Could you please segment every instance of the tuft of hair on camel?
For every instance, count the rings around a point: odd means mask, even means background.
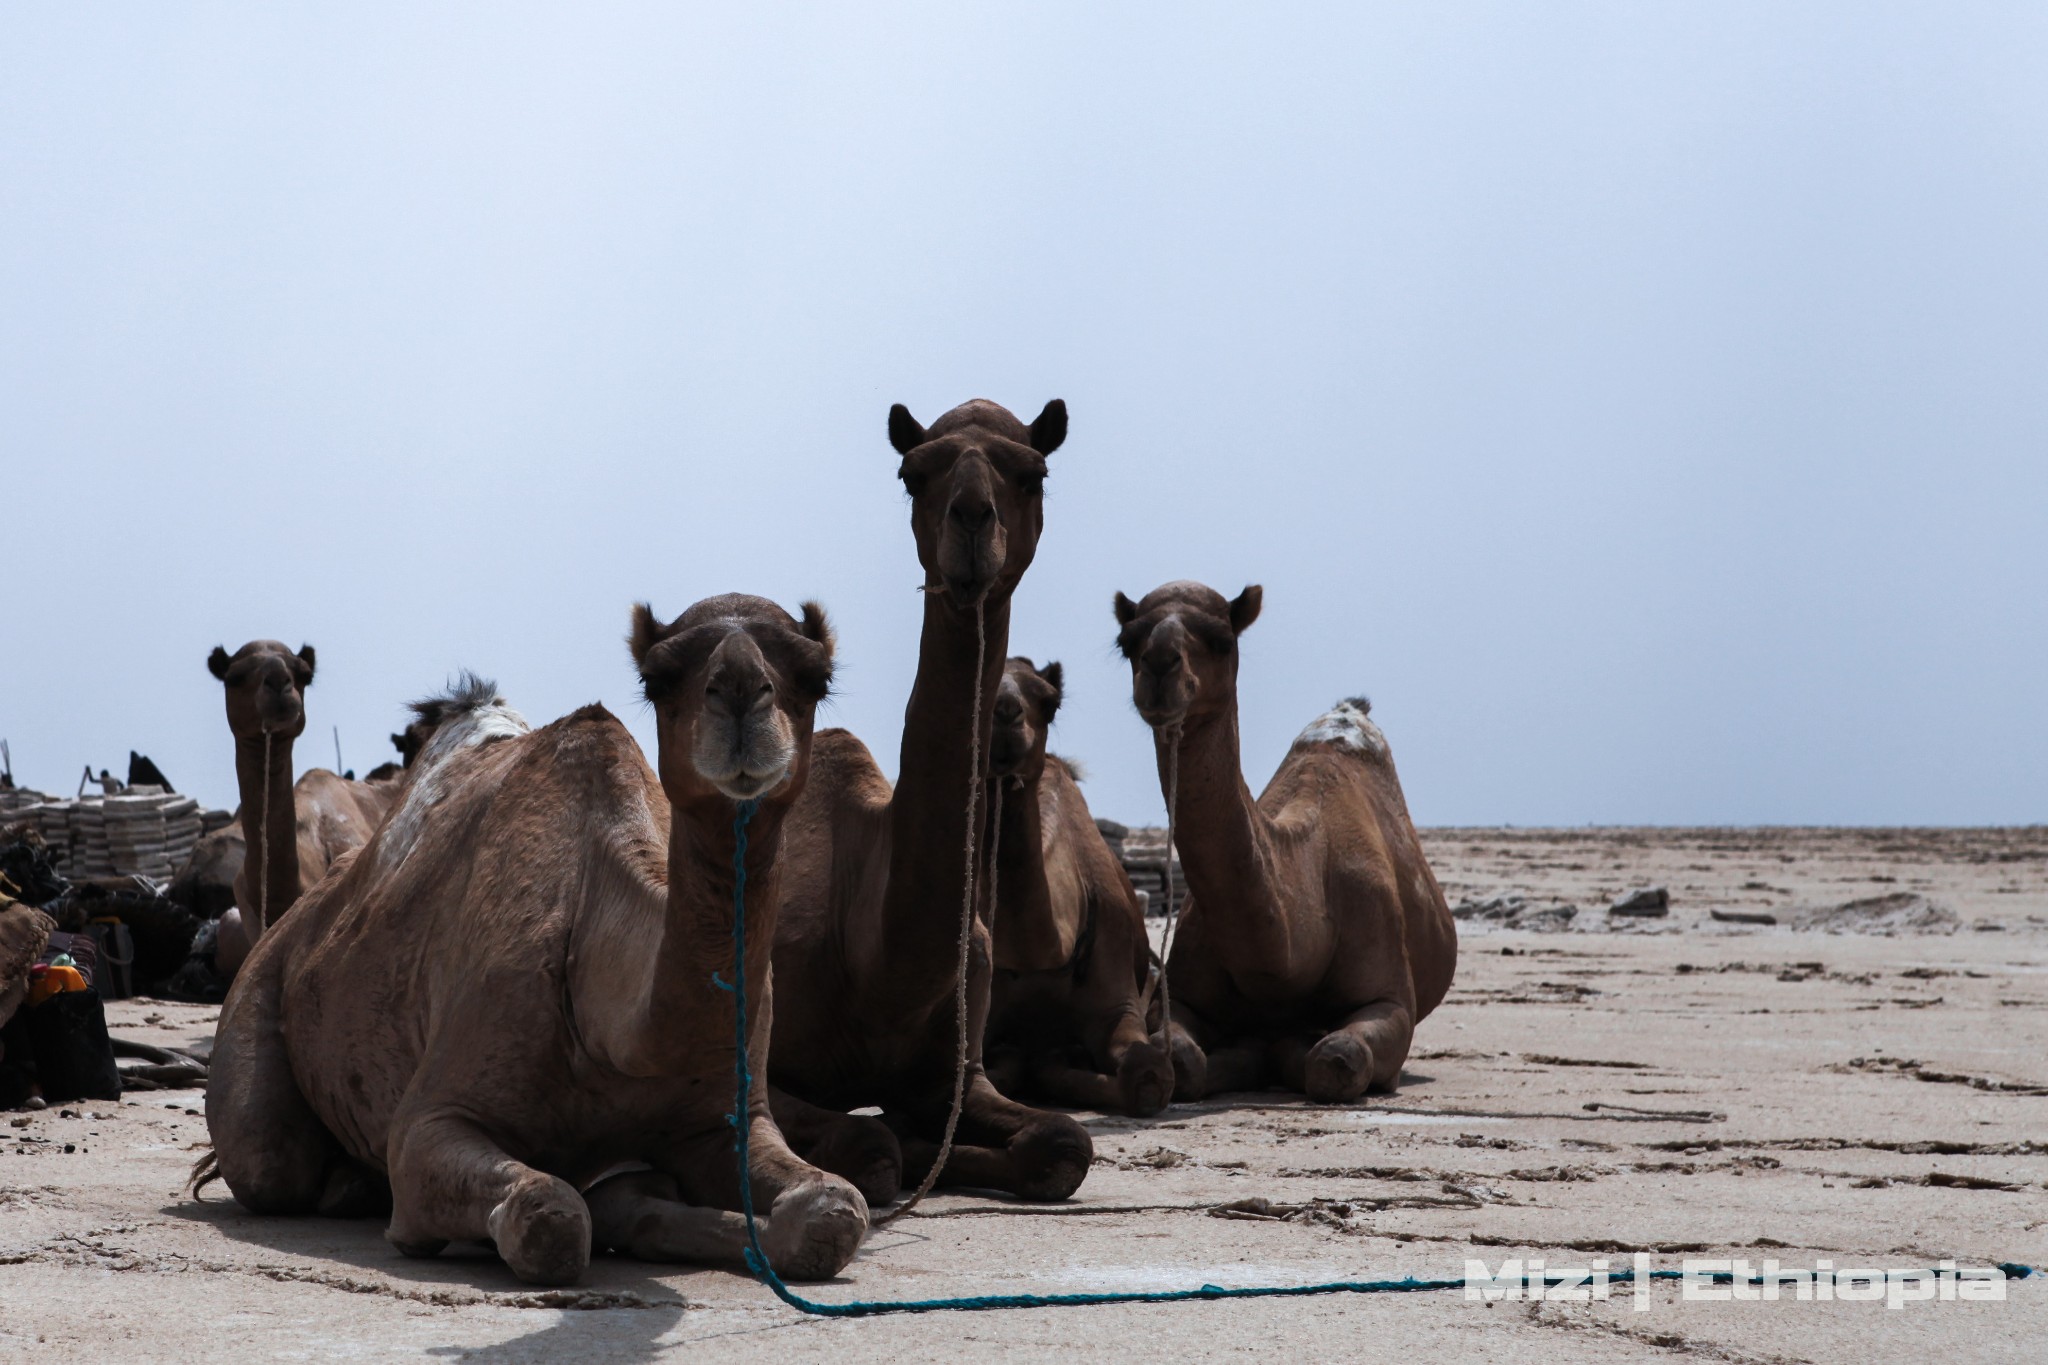
[[[854,1181],[875,1205],[932,1171],[952,1104],[959,1027],[960,931],[970,827],[978,833],[992,712],[1007,655],[1011,598],[1037,551],[1048,462],[1068,434],[1067,407],[1054,399],[1028,424],[994,402],[974,399],[924,426],[900,403],[889,411],[887,433],[910,504],[911,531],[922,580],[923,623],[916,678],[906,712],[894,789],[864,744],[841,729],[818,734],[813,780],[791,814],[787,873],[775,951],[778,1011],[770,1061],[777,1115],[798,1152]],[[1087,1129],[1070,1116],[1020,1104],[1002,1094],[984,1072],[979,1024],[990,1000],[990,954],[985,925],[973,926],[964,986],[970,1027],[958,1136],[938,1183],[998,1189],[1034,1201],[1064,1199],[1082,1184],[1094,1155]],[[871,1104],[885,1111],[882,1119],[847,1112]]]
[[[1303,730],[1256,802],[1241,775],[1237,719],[1239,639],[1261,612],[1262,589],[1251,585],[1232,600],[1198,582],[1165,583],[1135,603],[1119,592],[1114,599],[1119,649],[1131,666],[1134,707],[1153,730],[1162,790],[1170,790],[1188,895],[1166,964],[1172,1011],[1170,1045],[1180,1099],[1281,1084],[1325,1103],[1396,1089],[1417,1023],[1441,1002],[1453,978],[1457,951],[1455,925],[1409,817],[1388,744],[1361,697],[1342,701]]]
[[[761,1068],[748,1098],[749,1169],[739,1171],[727,1116],[734,1098],[734,997],[713,980],[731,981],[737,803],[754,802],[744,868],[751,1054],[765,1056],[774,1019],[768,986],[786,822],[810,775],[814,711],[831,684],[833,641],[822,609],[807,603],[800,618],[757,596],[711,597],[666,623],[644,604],[632,612],[631,652],[656,721],[658,755],[652,768],[623,724],[598,704],[533,730],[486,680],[473,677],[414,709],[432,724],[387,820],[258,941],[220,1016],[205,1110],[214,1150],[194,1186],[216,1175],[255,1214],[359,1216],[388,1210],[387,1238],[405,1255],[433,1256],[451,1241],[487,1240],[521,1280],[554,1286],[576,1282],[597,1249],[653,1260],[740,1265],[746,1238],[739,1205],[743,1177],[764,1209],[761,1244],[778,1274],[805,1280],[833,1275],[851,1259],[867,1229],[867,1206],[857,1188],[793,1156],[771,1117]]]
[[[1149,1039],[1146,1019],[1152,963],[1141,907],[1127,874],[1100,834],[1080,789],[1076,764],[1048,753],[1049,731],[1064,697],[1064,671],[1057,661],[1038,668],[1028,657],[1009,658],[994,706],[990,755],[993,874],[985,917],[992,919],[994,968],[991,1002],[985,1033],[988,1071],[1000,1092],[1020,1098],[1147,1117],[1163,1109],[1172,1096],[1173,1072],[1166,1051]]]

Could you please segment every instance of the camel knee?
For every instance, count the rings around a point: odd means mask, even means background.
[[[544,1285],[568,1285],[581,1278],[590,1263],[593,1224],[588,1207],[574,1188],[558,1178],[538,1172],[529,1172],[488,1212],[487,1227],[501,1257],[516,1276],[525,1282]]]
[[[1195,1101],[1203,1098],[1209,1093],[1208,1060],[1205,1052],[1186,1031],[1176,1025],[1172,1030],[1168,1049],[1173,1073],[1172,1096],[1183,1101]]]
[[[887,1204],[896,1198],[902,1182],[904,1159],[900,1140],[881,1119],[864,1115],[841,1115],[820,1129],[800,1156],[809,1164],[852,1183],[869,1206]]]
[[[854,1257],[869,1227],[869,1206],[862,1195],[849,1181],[822,1174],[819,1179],[792,1186],[779,1194],[769,1212],[761,1246],[777,1274],[790,1280],[830,1279]]]
[[[1092,1140],[1085,1127],[1065,1114],[1041,1113],[1023,1126],[1010,1141],[1007,1149],[1016,1176],[1014,1192],[1024,1199],[1054,1201],[1069,1198],[1086,1177],[1093,1158]]]
[[[1178,1083],[1179,1068],[1163,1049],[1149,1042],[1131,1044],[1118,1062],[1117,1081],[1124,1111],[1132,1116],[1147,1117],[1162,1111],[1172,1098]]]
[[[1304,1062],[1303,1089],[1311,1100],[1322,1103],[1343,1103],[1355,1100],[1364,1094],[1374,1077],[1375,1065],[1373,1050],[1353,1032],[1347,1030],[1328,1034],[1309,1050]]]

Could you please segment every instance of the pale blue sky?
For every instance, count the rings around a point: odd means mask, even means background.
[[[330,724],[359,770],[383,759],[403,702],[474,666],[538,722],[602,698],[650,740],[621,638],[636,597],[667,614],[720,590],[824,600],[842,631],[842,691],[826,718],[863,736],[891,771],[916,650],[918,573],[883,416],[900,399],[927,421],[962,398],[1071,405],[1072,439],[1053,459],[1041,553],[1016,602],[1012,649],[1065,660],[1071,691],[1055,744],[1085,760],[1097,813],[1149,820],[1161,804],[1107,604],[1176,576],[1267,588],[1241,676],[1246,768],[1256,790],[1299,728],[1338,696],[1372,695],[1419,822],[2040,822],[2048,810],[2048,8],[2037,4],[1714,4],[777,6],[39,6],[0,17],[0,522],[6,581],[0,721],[23,782],[69,790],[79,768],[149,751],[185,789],[231,804],[230,747],[206,651],[269,635],[321,650],[300,766],[331,762]]]

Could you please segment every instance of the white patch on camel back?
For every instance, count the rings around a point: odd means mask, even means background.
[[[513,738],[529,733],[532,728],[522,715],[499,698],[456,715],[439,726],[415,761],[401,804],[391,813],[378,838],[380,864],[390,870],[402,863],[417,841],[428,813],[447,795],[446,764],[457,753],[495,740]]]
[[[1381,730],[1369,719],[1367,707],[1352,700],[1344,700],[1312,722],[1294,741],[1296,746],[1320,743],[1335,743],[1377,758],[1387,756],[1387,745]]]

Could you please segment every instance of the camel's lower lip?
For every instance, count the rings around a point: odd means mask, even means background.
[[[787,769],[771,774],[756,776],[743,774],[715,781],[716,785],[730,798],[736,800],[747,800],[763,795],[780,783],[787,774]]]

